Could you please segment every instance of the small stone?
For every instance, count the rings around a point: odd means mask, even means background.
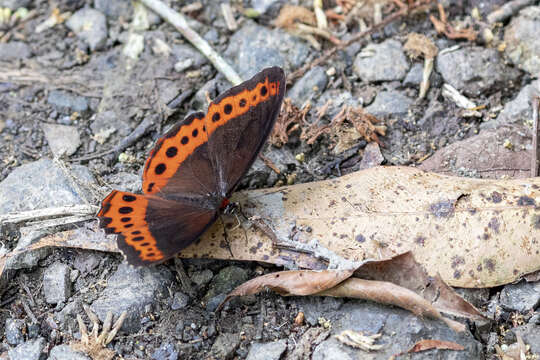
[[[91,360],[91,358],[84,353],[73,350],[70,346],[66,345],[57,345],[51,349],[48,360]]]
[[[152,359],[155,360],[175,360],[179,359],[179,353],[175,348],[173,344],[169,343],[163,343],[152,355]]]
[[[325,90],[328,80],[328,79],[323,67],[317,66],[310,70],[296,82],[292,88],[288,91],[287,96],[292,99],[293,103],[298,106],[302,106],[306,102],[319,95]]]
[[[250,78],[265,67],[274,66],[279,66],[285,69],[286,71],[300,67],[306,60],[310,52],[309,46],[297,37],[291,35],[281,29],[276,28],[271,30],[264,26],[259,25],[252,21],[246,21],[242,27],[233,34],[229,41],[229,45],[224,54],[234,61],[235,66],[242,78]]]
[[[411,68],[403,81],[403,85],[406,86],[418,86],[422,82],[423,76],[423,65],[419,63],[415,63]]]
[[[102,49],[105,47],[107,36],[107,24],[105,15],[99,11],[91,8],[82,8],[73,14],[66,22],[66,26],[71,30],[86,43],[87,43],[92,51]]]
[[[15,348],[8,351],[8,356],[10,360],[40,360],[43,354],[43,351],[46,345],[46,342],[44,338],[41,337],[36,339],[27,341],[24,343],[19,345]]]
[[[94,119],[90,125],[90,128],[96,141],[102,144],[108,139],[110,135],[117,132],[120,136],[124,136],[128,135],[131,131],[130,125],[119,117],[114,111],[108,110],[96,114]]]
[[[133,13],[133,5],[131,1],[117,0],[94,0],[94,8],[109,17],[116,19],[122,17],[126,20],[130,19]]]
[[[514,81],[517,81],[519,77],[519,71],[506,65],[500,54],[497,50],[478,47],[468,47],[453,51],[443,52],[438,55],[436,61],[436,66],[438,71],[442,76],[445,81],[467,96],[479,96],[483,93],[496,91],[499,87],[506,88]]]
[[[24,8],[28,7],[31,3],[31,0],[0,0],[0,8],[4,7],[14,11],[20,8]]]
[[[285,339],[274,342],[264,343],[253,343],[246,359],[247,360],[279,360],[287,348],[287,343]]]
[[[353,359],[346,351],[343,347],[335,338],[331,338],[331,339],[323,342],[315,348],[313,353],[312,360],[351,360]]]
[[[361,161],[359,166],[359,170],[367,169],[370,168],[381,165],[383,163],[384,159],[379,146],[376,142],[370,142],[366,147]]]
[[[50,148],[55,157],[69,156],[75,153],[81,144],[81,140],[77,128],[70,126],[51,124],[43,123],[42,128]]]
[[[206,269],[201,271],[197,271],[190,275],[190,279],[198,286],[203,286],[207,284],[212,280],[213,276],[214,276],[212,271],[208,269]]]
[[[229,266],[222,269],[213,279],[210,285],[210,287],[203,299],[205,302],[217,295],[223,294],[227,294],[237,286],[243,283],[248,280],[248,276],[246,270],[236,266]]]
[[[250,9],[259,16],[266,13],[267,12],[272,8],[280,5],[280,1],[278,0],[252,0],[251,3],[251,7]]]
[[[239,334],[235,333],[223,333],[218,336],[211,349],[211,354],[218,359],[230,359],[234,354],[240,343],[240,338]]]
[[[363,80],[368,82],[401,80],[405,77],[410,66],[403,50],[402,44],[399,41],[390,39],[378,44],[371,44],[367,46],[357,55],[353,65],[354,72]]]
[[[24,335],[23,333],[25,328],[25,324],[23,320],[19,319],[7,318],[5,324],[5,336],[7,343],[11,345],[16,345],[24,343]]]
[[[60,262],[56,262],[50,266],[44,273],[43,280],[43,290],[46,302],[50,304],[55,304],[67,301],[71,294],[70,270],[68,266]]]
[[[121,263],[118,267],[115,273],[108,279],[106,288],[102,292],[97,300],[95,300],[91,306],[92,311],[99,317],[101,321],[105,320],[107,312],[111,311],[116,319],[123,311],[127,311],[127,316],[122,327],[125,332],[132,333],[138,331],[141,326],[141,320],[145,315],[145,306],[153,304],[161,299],[166,292],[167,286],[171,283],[172,275],[169,270],[164,267],[142,267],[136,268],[125,263]]]
[[[407,114],[410,106],[413,104],[413,100],[408,97],[402,93],[398,91],[392,90],[387,91],[381,91],[376,97],[374,102],[369,106],[366,109],[367,112],[377,117],[384,116],[403,116]]]
[[[5,61],[7,62],[29,58],[31,55],[31,50],[29,46],[25,43],[17,41],[13,41],[6,43],[0,43],[0,61]]]
[[[171,303],[171,309],[173,310],[177,310],[185,308],[188,305],[189,301],[189,296],[181,292],[175,292]]]
[[[175,71],[180,73],[191,67],[193,64],[193,59],[187,59],[179,61],[178,62],[174,64],[174,69]]]
[[[47,102],[56,108],[56,110],[60,112],[65,114],[73,112],[83,113],[88,110],[88,100],[84,97],[72,94],[65,91],[57,90],[53,90],[48,94]]]
[[[505,27],[504,42],[506,44],[505,51],[508,58],[515,64],[532,75],[537,75],[540,71],[540,38],[538,35],[540,32],[540,6],[531,6],[522,9],[517,16],[513,16],[509,24]]]
[[[500,112],[496,119],[481,124],[481,128],[493,128],[503,124],[517,123],[522,124],[532,125],[532,100],[533,95],[540,93],[540,80],[536,80],[523,87],[515,98],[504,105],[504,109]]]
[[[521,283],[506,285],[503,289],[500,296],[500,304],[506,309],[510,311],[516,311],[524,313],[536,308],[540,303],[540,282],[528,282],[522,281]]]

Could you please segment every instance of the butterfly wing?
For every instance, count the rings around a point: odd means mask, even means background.
[[[107,232],[119,234],[118,245],[125,255],[129,263],[139,265],[161,262],[173,256],[198,238],[216,219],[221,197],[228,197],[240,179],[252,164],[267,138],[279,113],[285,90],[285,75],[279,67],[267,68],[247,81],[226,91],[210,104],[208,113],[194,113],[168,131],[156,144],[145,165],[143,175],[143,196],[114,190],[104,199],[98,216]]]
[[[209,130],[208,151],[215,169],[216,183],[220,194],[228,197],[243,176],[249,169],[260,151],[270,133],[279,114],[285,91],[286,76],[280,67],[271,67],[262,71],[249,80],[223,93],[210,104],[206,118],[206,126]]]
[[[203,208],[190,201],[170,200],[152,195],[141,195],[113,190],[103,201],[101,209],[98,215],[100,219],[100,226],[105,228],[106,233],[113,233],[118,234],[118,245],[130,264],[137,265],[147,265],[167,260],[198,238],[215,220],[217,216],[217,211]]]
[[[160,138],[151,152],[146,162],[143,173],[143,193],[148,194],[157,194],[161,192],[161,196],[168,194],[181,194],[185,197],[190,198],[203,196],[216,190],[214,171],[209,156],[208,137],[205,125],[205,113],[198,112],[190,115],[181,122],[171,128],[164,136]]]

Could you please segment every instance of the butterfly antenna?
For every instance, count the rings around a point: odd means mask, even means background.
[[[225,242],[228,250],[232,258],[234,259],[234,255],[231,248],[230,244],[226,227],[225,223],[221,214],[220,212],[219,217],[223,227],[224,233],[223,232]]]

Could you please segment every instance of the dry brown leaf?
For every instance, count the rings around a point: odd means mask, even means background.
[[[414,344],[406,353],[415,353],[423,351],[432,350],[430,349],[450,350],[463,351],[465,348],[461,345],[454,342],[440,340],[434,339],[422,339]]]
[[[422,34],[414,33],[408,33],[407,40],[404,46],[404,50],[409,53],[411,57],[416,58],[422,56],[426,58],[435,58],[438,52],[438,49],[434,43],[426,36]]]
[[[218,310],[229,300],[233,297],[238,296],[242,296],[255,294],[267,289],[270,289],[284,296],[289,296],[294,295],[301,296],[312,295],[333,287],[349,277],[353,274],[354,270],[322,270],[318,271],[306,270],[295,270],[273,273],[257,277],[246,282],[231,291],[219,306]]]
[[[370,300],[378,303],[394,305],[408,310],[418,316],[426,316],[444,321],[447,325],[457,332],[461,332],[465,330],[465,326],[458,322],[449,319],[442,316],[440,312],[429,302],[414,292],[403,287],[387,282],[367,280],[356,278],[350,278],[335,287],[317,294],[322,296],[343,297]]]
[[[304,7],[286,4],[281,8],[280,13],[274,22],[276,27],[287,28],[293,28],[296,22],[298,22],[314,26],[318,25],[317,24],[315,14],[310,10]]]
[[[508,125],[497,127],[497,129],[485,129],[478,135],[449,145],[439,150],[419,166],[422,170],[455,175],[478,176],[495,179],[503,177],[518,178],[528,177],[530,173],[531,154],[527,148],[531,142],[530,130],[526,126]],[[504,144],[512,144],[511,148],[505,147]]]
[[[299,129],[301,124],[305,123],[305,118],[311,107],[309,104],[300,109],[292,103],[290,99],[286,98],[283,103],[282,109],[270,136],[269,142],[275,146],[280,147],[288,142],[290,134]]]

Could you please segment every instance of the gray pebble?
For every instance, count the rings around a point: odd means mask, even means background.
[[[406,75],[410,66],[402,47],[402,44],[398,41],[390,39],[378,44],[371,44],[367,46],[357,55],[353,65],[353,70],[362,80],[370,82],[379,81],[385,81],[402,80]]]
[[[18,345],[24,342],[24,337],[23,333],[25,328],[25,323],[23,320],[19,319],[7,318],[5,324],[5,337],[8,344],[13,345]]]
[[[8,356],[10,360],[41,360],[46,343],[44,338],[41,337],[36,339],[28,341],[24,343],[19,345],[15,348],[8,351]]]
[[[287,341],[284,339],[278,341],[266,343],[253,343],[246,359],[247,360],[279,360],[287,348]]]
[[[48,267],[44,272],[43,281],[43,290],[46,302],[50,304],[55,304],[67,301],[71,294],[70,270],[69,266],[59,262],[56,262]]]
[[[107,36],[107,24],[105,15],[99,11],[91,8],[83,8],[74,13],[66,22],[66,26],[76,34],[80,38],[87,43],[92,51],[103,49],[105,47]]]
[[[500,297],[500,302],[503,307],[508,310],[524,313],[536,308],[540,303],[540,282],[527,282],[523,281],[517,284],[510,284],[505,286],[502,291]]]
[[[48,103],[56,108],[56,110],[64,114],[69,113],[75,111],[79,113],[85,113],[88,109],[88,100],[84,97],[72,94],[68,92],[59,90],[54,90],[49,93],[47,100]]]
[[[75,153],[81,144],[79,133],[76,127],[70,126],[51,124],[43,123],[42,128],[50,148],[55,157],[69,156]]]
[[[17,41],[14,41],[6,43],[0,43],[0,61],[5,61],[7,62],[29,58],[31,55],[31,49],[26,43]]]
[[[292,100],[294,104],[300,107],[307,101],[310,100],[319,95],[324,91],[328,82],[328,79],[324,68],[320,66],[316,66],[310,70],[296,82],[292,88],[288,91],[287,96]]]
[[[91,358],[84,353],[73,350],[70,346],[66,345],[57,345],[51,349],[48,360],[91,360]]]

